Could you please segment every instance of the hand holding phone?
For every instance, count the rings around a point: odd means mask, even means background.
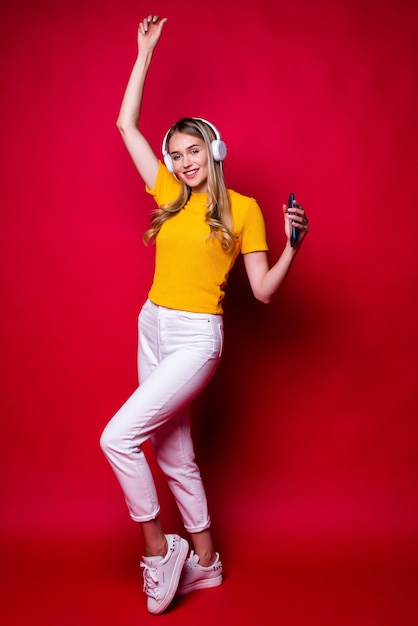
[[[292,248],[295,244],[298,237],[298,229],[292,223],[291,225],[291,229],[290,244]],[[288,207],[292,209],[295,205],[295,196],[293,192],[289,194]]]

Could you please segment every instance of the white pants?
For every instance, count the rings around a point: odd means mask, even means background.
[[[223,341],[223,319],[221,315],[192,313],[160,307],[147,300],[142,309],[139,318],[138,372],[140,385],[107,425],[101,437],[101,447],[110,463],[123,490],[132,520],[143,522],[154,519],[159,513],[160,507],[153,478],[142,448],[143,443],[151,437],[157,461],[164,473],[180,510],[185,528],[189,532],[199,532],[208,528],[210,524],[206,497],[199,470],[196,464],[190,429],[189,412],[189,403],[204,387],[215,372],[221,356]]]

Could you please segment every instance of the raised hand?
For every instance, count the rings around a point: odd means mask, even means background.
[[[157,44],[160,38],[164,25],[168,18],[162,18],[157,15],[150,14],[139,23],[137,40],[139,50],[153,50]]]

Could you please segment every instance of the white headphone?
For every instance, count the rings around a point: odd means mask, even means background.
[[[192,119],[203,122],[209,126],[215,133],[216,139],[211,142],[212,155],[214,160],[218,162],[222,162],[225,158],[227,154],[227,149],[226,145],[222,139],[220,134],[216,127],[208,121],[202,118],[192,118]],[[165,135],[163,140],[162,147],[162,151],[164,159],[165,164],[168,170],[172,173],[174,173],[174,167],[171,156],[168,151],[167,140],[169,134],[171,129],[169,129]]]

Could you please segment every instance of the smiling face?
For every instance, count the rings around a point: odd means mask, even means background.
[[[174,173],[176,177],[190,187],[194,192],[201,193],[207,193],[208,165],[208,152],[204,140],[192,135],[183,133],[176,131],[170,138],[168,146],[168,150],[171,157],[174,168]]]

